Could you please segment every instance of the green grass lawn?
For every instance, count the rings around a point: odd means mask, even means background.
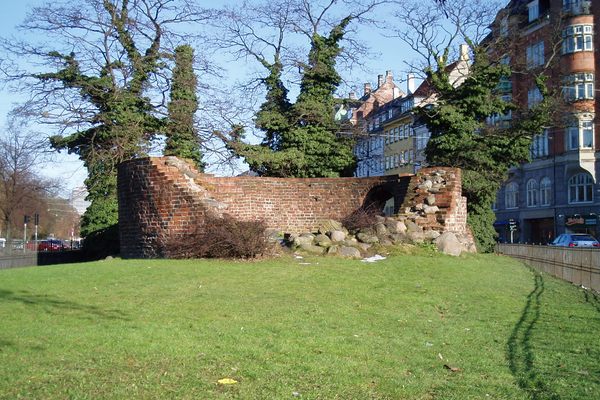
[[[294,259],[288,257],[257,262],[150,260],[120,260],[0,271],[0,399],[294,399],[600,399],[600,302],[597,296],[545,275],[536,275],[516,261],[504,257],[483,255],[454,258],[421,251],[411,255],[398,254],[375,264],[329,258]],[[237,385],[219,385],[218,379],[235,378]]]

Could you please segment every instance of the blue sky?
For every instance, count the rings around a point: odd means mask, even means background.
[[[376,87],[377,74],[384,74],[387,69],[393,71],[396,81],[401,80],[405,75],[406,66],[402,62],[415,58],[414,54],[399,40],[382,36],[380,32],[366,27],[361,27],[361,36],[371,47],[373,52],[379,54],[366,61],[368,72],[353,70],[350,78],[356,83],[357,94],[362,95],[362,82],[370,82]],[[51,177],[59,177],[64,183],[67,192],[74,187],[81,186],[86,175],[86,171],[78,160],[76,156],[68,156],[63,154],[56,157],[56,162],[45,165],[41,172]],[[6,37],[16,33],[15,26],[24,19],[27,11],[33,6],[45,3],[48,0],[27,0],[23,1],[13,1],[3,4],[3,9],[0,15],[0,35]],[[5,127],[6,117],[13,103],[18,102],[20,98],[18,94],[0,90],[0,127]],[[230,75],[236,76],[237,72],[247,70],[248,66],[241,63],[229,63]],[[384,21],[389,17],[389,10],[380,9],[378,13],[380,19]],[[226,1],[219,0],[215,2],[205,2],[209,6],[218,6]],[[404,83],[400,84],[404,91]],[[230,1],[230,4],[235,4],[235,1]]]

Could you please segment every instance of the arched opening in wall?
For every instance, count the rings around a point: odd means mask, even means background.
[[[342,223],[347,228],[351,230],[358,229],[374,225],[377,221],[377,216],[383,216],[387,214],[392,215],[395,209],[394,196],[389,188],[385,185],[381,185],[373,188],[366,195],[362,205],[352,213],[343,219]]]

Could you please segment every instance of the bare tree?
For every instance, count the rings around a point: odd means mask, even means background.
[[[459,45],[468,42],[479,44],[490,32],[489,27],[502,5],[500,0],[477,0],[469,1],[453,0],[439,1],[434,3],[414,0],[401,0],[396,2],[394,15],[397,22],[390,31],[390,36],[397,37],[406,43],[419,56],[414,60],[407,60],[406,63],[411,71],[422,76],[426,68],[436,68],[440,59],[457,59]]]
[[[11,124],[3,136],[0,136],[0,216],[2,220],[2,229],[9,243],[13,237],[13,229],[23,221],[23,214],[32,210],[46,208],[43,204],[46,197],[58,189],[58,184],[51,180],[43,178],[38,170],[48,157],[48,146],[39,139],[39,133],[27,131],[25,126]]]

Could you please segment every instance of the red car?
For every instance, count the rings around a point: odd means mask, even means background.
[[[65,247],[64,243],[60,240],[52,239],[48,239],[50,240],[44,240],[39,242],[38,245],[38,251],[61,251],[65,249]]]

